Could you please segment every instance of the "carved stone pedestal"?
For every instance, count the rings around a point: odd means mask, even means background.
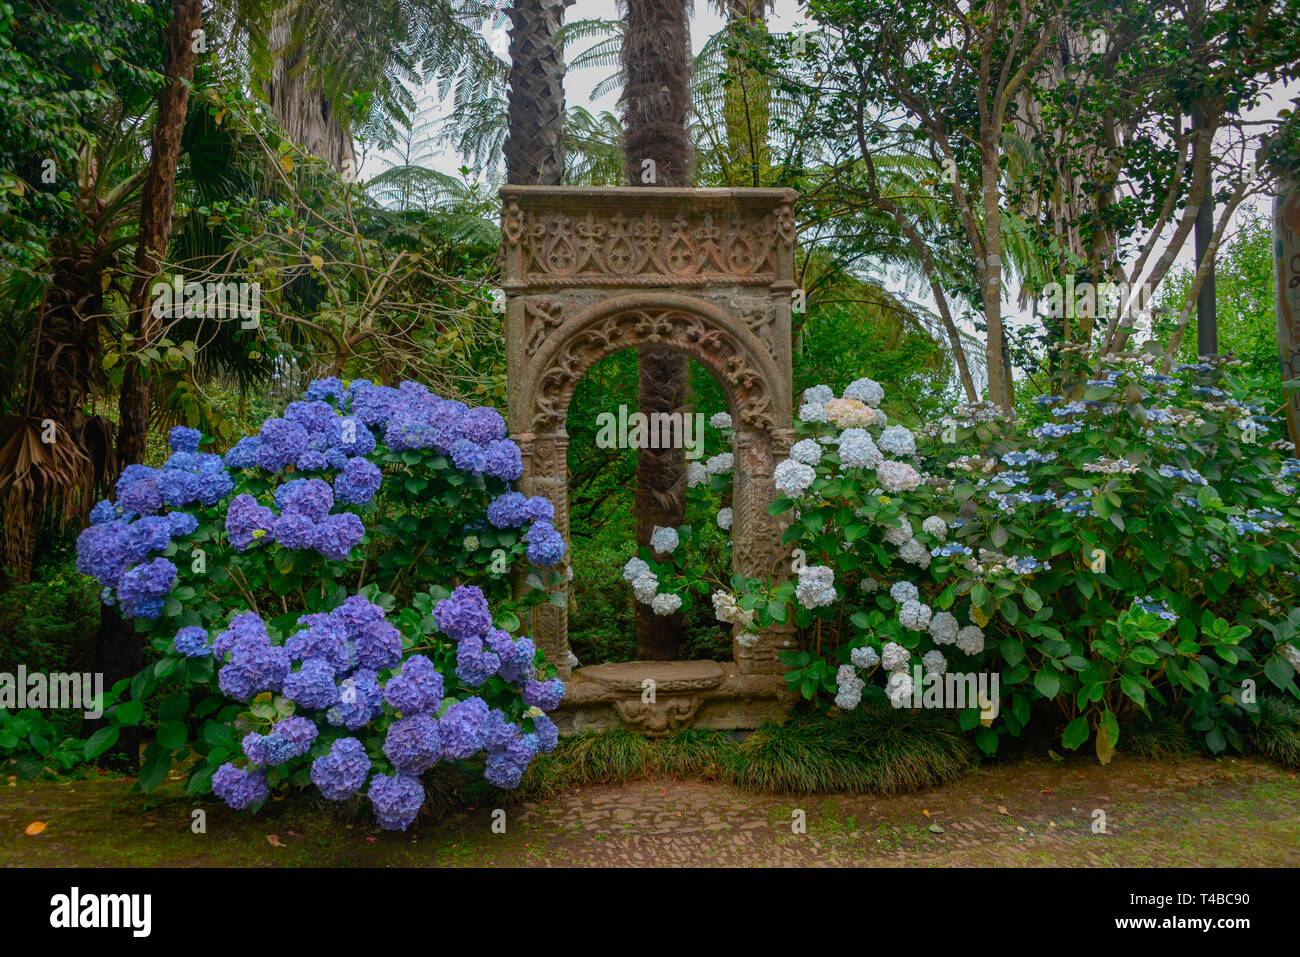
[[[567,683],[565,701],[553,716],[562,732],[605,729],[620,724],[653,738],[687,727],[719,729],[753,729],[765,720],[782,718],[794,702],[784,680],[779,675],[744,675],[734,664],[704,661],[608,663],[581,669]]]

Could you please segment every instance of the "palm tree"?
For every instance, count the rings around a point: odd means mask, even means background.
[[[621,100],[627,181],[633,185],[688,186],[692,185],[693,147],[688,121],[691,104],[691,56],[687,0],[620,0],[626,23],[622,53],[624,87]],[[647,546],[655,526],[677,528],[683,521],[685,509],[685,465],[684,448],[643,449],[638,449],[636,503],[638,544]],[[688,361],[682,354],[643,346],[638,354],[639,410],[647,415],[682,412],[689,399]],[[638,656],[646,661],[675,659],[681,640],[681,615],[660,616],[638,603],[636,613]]]
[[[555,39],[565,9],[574,0],[518,0],[508,11],[511,17],[508,128],[504,149],[507,183],[522,185],[560,185],[564,174],[564,59]]]

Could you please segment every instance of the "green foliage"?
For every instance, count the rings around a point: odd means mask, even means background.
[[[1293,701],[1275,694],[1262,696],[1259,702],[1259,726],[1246,734],[1250,748],[1271,760],[1290,768],[1300,768],[1300,707]]]
[[[740,744],[728,769],[727,780],[743,788],[772,793],[807,794],[838,792],[865,793],[887,796],[941,786],[954,780],[974,765],[977,756],[970,744],[946,716],[914,711],[899,711],[878,700],[852,711],[830,717],[820,714],[799,715],[782,724],[768,723]]]

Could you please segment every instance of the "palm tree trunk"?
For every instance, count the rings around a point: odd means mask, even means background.
[[[266,94],[274,116],[290,140],[342,172],[356,172],[356,160],[352,142],[348,129],[335,115],[332,105],[313,76],[300,51],[293,47],[289,7],[282,7],[275,13],[268,35],[268,43],[275,56],[270,79],[266,86]]]
[[[151,141],[151,153],[141,199],[139,229],[135,259],[135,273],[129,299],[129,330],[135,337],[138,350],[154,342],[162,329],[151,310],[150,288],[161,267],[170,230],[174,201],[175,180],[196,54],[192,37],[201,27],[202,0],[173,0],[171,21],[165,33],[164,87],[160,90]],[[150,400],[141,361],[133,357],[126,361],[119,402],[120,420],[117,441],[118,462],[123,465],[141,462],[145,455]]]
[[[715,0],[715,5],[723,8],[739,48],[737,53],[728,56],[730,80],[724,91],[724,118],[727,140],[727,185],[761,187],[771,164],[771,158],[768,140],[770,117],[770,84],[765,76],[746,61],[746,54],[766,30],[766,13],[771,0]]]
[[[553,37],[563,21],[564,10],[575,0],[518,0],[507,12],[511,16],[508,127],[504,148],[507,182],[513,185],[559,185],[563,182],[565,161],[562,138],[565,119],[564,83],[565,63]]]
[[[687,0],[622,0],[627,22],[622,57],[626,84],[622,99],[627,176],[632,185],[691,186],[693,153],[689,129],[691,57]],[[638,450],[636,503],[638,544],[648,545],[654,526],[679,527],[685,511],[685,449],[643,449]],[[688,364],[684,355],[660,349],[641,348],[638,357],[640,411],[646,414],[683,412],[689,400]],[[673,660],[680,648],[682,615],[657,616],[646,605],[636,605],[636,631],[639,657],[645,660]]]

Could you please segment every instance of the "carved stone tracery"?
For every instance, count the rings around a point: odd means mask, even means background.
[[[789,574],[782,522],[766,513],[776,495],[771,472],[793,442],[791,399],[790,297],[793,285],[794,193],[786,190],[700,190],[669,188],[548,188],[511,186],[502,189],[510,430],[524,455],[523,491],[547,497],[556,508],[555,527],[568,537],[568,519],[565,416],[577,382],[596,362],[618,351],[651,345],[684,353],[710,369],[729,399],[735,432],[733,559],[736,571],[756,578]],[[704,695],[681,688],[650,703],[607,688],[573,687],[576,702],[606,702],[623,722],[657,734],[703,719],[712,726],[748,726],[742,709],[723,709],[721,699],[781,698],[777,651],[790,640],[788,629],[773,629],[737,651],[729,683]],[[569,679],[566,609],[547,602],[534,613],[534,638],[564,678]]]

